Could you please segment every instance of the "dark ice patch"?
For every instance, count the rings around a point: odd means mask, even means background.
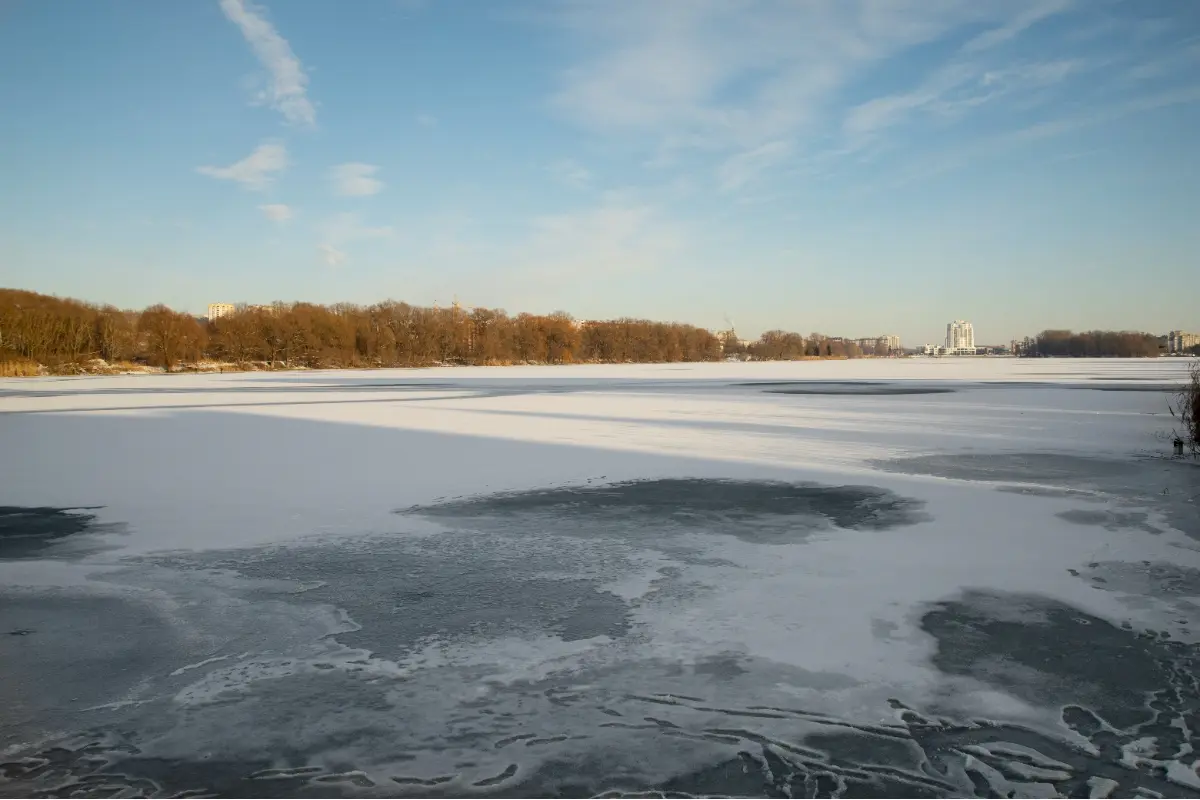
[[[817,381],[795,380],[785,380],[781,381],[755,381],[732,384],[736,386],[765,388],[814,386],[833,387],[878,386],[888,386],[887,382],[866,380],[860,381]]]
[[[1115,497],[1124,505],[1151,507],[1162,514],[1167,524],[1194,539],[1200,539],[1200,505],[1194,501],[1197,465],[1189,459],[1130,458],[1122,459],[1051,453],[960,453],[874,460],[871,465],[886,471],[1004,484],[996,487],[1000,491],[1054,497],[1071,497],[1086,501]]]
[[[1171,684],[1171,665],[1181,645],[1163,642],[1155,636],[1135,633],[1056,601],[1041,596],[970,590],[957,600],[936,603],[921,619],[921,627],[938,641],[932,664],[947,674],[968,676],[1010,693],[1035,706],[1081,705],[1091,709],[1118,728],[1146,722],[1153,713],[1145,705],[1150,694]]]
[[[572,486],[487,495],[410,508],[397,512],[433,517],[464,519],[496,517],[550,516],[562,525],[562,533],[570,533],[582,521],[638,523],[643,526],[666,523],[690,525],[760,543],[793,541],[816,528],[832,526],[850,529],[886,529],[924,521],[923,502],[872,486],[683,478],[644,480],[594,486]]]
[[[1121,478],[1135,474],[1139,468],[1136,462],[1049,453],[1002,453],[980,454],[967,453],[931,455],[892,459],[874,460],[873,465],[889,471],[927,475],[963,480],[1005,482],[1032,481],[1059,483],[1067,485],[1085,484],[1091,480]]]
[[[0,637],[0,702],[6,724],[15,727],[35,721],[50,728],[74,717],[80,709],[124,695],[149,676],[169,670],[180,643],[175,629],[150,605],[115,597],[54,591],[12,590],[0,594],[0,631],[29,631],[29,635]]]
[[[741,736],[693,735],[670,731],[680,752],[675,763],[696,763],[696,752],[711,753],[702,766],[690,768],[665,780],[645,780],[648,770],[660,771],[666,761],[637,759],[618,753],[594,753],[575,759],[555,759],[543,763],[511,791],[513,797],[611,797],[660,798],[731,797],[935,797],[960,795],[946,781],[892,767],[872,769],[833,763],[815,753],[747,731],[737,731]],[[660,730],[655,748],[668,758],[672,757]],[[728,747],[719,749],[709,743],[737,744],[738,753],[728,756]]]
[[[1055,498],[1073,498],[1085,501],[1099,501],[1098,497],[1093,493],[1080,490],[1020,485],[1001,485],[995,487],[995,490],[1003,493],[1018,494],[1028,496]]]
[[[804,738],[804,745],[826,753],[836,763],[858,766],[869,764],[893,766],[903,765],[914,772],[919,769],[923,755],[910,739],[876,735],[867,733],[834,731],[811,734]]]
[[[1158,562],[1134,563],[1115,561],[1089,563],[1088,569],[1091,579],[1100,589],[1151,597],[1179,597],[1200,598],[1200,570],[1175,564]],[[1194,624],[1200,624],[1200,619],[1190,620]]]
[[[763,391],[772,394],[807,395],[856,396],[893,396],[945,394],[956,393],[957,389],[946,387],[916,386],[891,386],[833,387],[803,387],[768,389]]]
[[[693,668],[694,674],[708,677],[722,681],[732,680],[746,674],[748,670],[739,663],[740,655],[733,653],[714,655],[706,658],[698,659]]]
[[[619,638],[629,631],[629,606],[618,596],[599,588],[599,580],[549,576],[564,569],[553,548],[514,548],[508,539],[461,532],[449,532],[423,540],[381,538],[362,543],[325,544],[309,547],[270,548],[173,557],[177,567],[229,569],[264,586],[250,593],[249,600],[300,600],[304,603],[328,603],[346,611],[357,629],[336,634],[336,640],[350,647],[360,647],[387,658],[400,658],[434,637],[497,637],[549,633],[568,641],[604,636]],[[297,597],[291,587],[298,583],[309,588]],[[272,581],[287,578],[277,587]]]
[[[905,383],[899,384],[880,381],[797,381],[767,381],[738,383],[734,386],[757,388],[773,394],[870,396],[943,394],[957,392],[955,388],[944,386],[933,386],[916,383]]]
[[[1166,393],[1177,391],[1179,386],[1164,384],[1110,384],[1106,385],[1066,385],[1062,388],[1081,390],[1115,392],[1133,392]]]
[[[95,514],[84,513],[86,509],[38,507],[0,506],[0,560],[10,560],[46,557],[51,550],[62,544],[71,537],[88,532],[95,524]]]
[[[1147,522],[1147,514],[1143,512],[1125,512],[1110,510],[1076,509],[1069,509],[1055,515],[1065,521],[1079,525],[1102,527],[1107,530],[1114,531],[1133,529],[1141,530],[1153,534],[1158,534],[1162,531]]]

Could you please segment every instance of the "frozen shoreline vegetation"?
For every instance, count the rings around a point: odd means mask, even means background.
[[[1164,458],[1167,387],[1180,383],[1187,365],[1165,360],[868,361],[193,375],[0,380],[0,707],[4,707],[0,794],[435,795],[594,795],[605,791],[789,796],[1130,795],[1194,796],[1199,788],[1200,466]]]
[[[366,306],[340,303],[331,306],[302,302],[252,306],[212,305],[207,319],[158,305],[136,312],[19,290],[0,288],[0,378],[48,375],[97,375],[193,372],[270,371],[281,369],[358,369],[528,365],[708,363],[729,359],[764,361],[820,360],[899,355],[899,341],[890,336],[854,340],[813,332],[805,334],[777,329],[764,331],[755,341],[742,340],[732,326],[717,333],[692,324],[631,318],[577,320],[565,312],[510,315],[502,309],[416,306],[390,300]],[[1157,357],[1160,353],[1159,337],[1145,332],[1046,330],[1021,344],[1024,353],[1051,356]]]

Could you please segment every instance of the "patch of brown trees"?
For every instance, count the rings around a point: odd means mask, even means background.
[[[414,367],[438,364],[481,365],[714,361],[730,357],[760,360],[793,360],[809,358],[854,358],[865,355],[855,342],[814,332],[807,335],[773,329],[747,345],[730,332],[719,336],[696,326],[631,319],[577,322],[566,313],[509,315],[500,309],[424,308],[392,300],[369,306],[298,303],[245,307],[211,322],[158,305],[137,312],[18,290],[0,289],[0,363],[34,363],[64,371],[90,360],[143,363],[172,369],[206,359],[238,364],[258,364],[274,367]],[[1159,339],[1147,333],[1047,330],[1037,336],[1034,354],[1045,356],[1158,356]]]
[[[864,353],[857,343],[837,337],[829,337],[817,332],[810,333],[806,338],[799,334],[782,330],[771,330],[762,334],[758,340],[743,348],[737,347],[734,351],[741,349],[754,360],[792,360],[818,358],[854,358],[863,357]],[[887,355],[885,346],[881,355]],[[873,347],[871,355],[876,354]]]
[[[390,301],[366,307],[344,304],[328,306],[303,303],[244,308],[210,322],[157,305],[136,313],[17,290],[0,290],[0,362],[17,358],[61,370],[96,358],[109,362],[136,362],[171,368],[205,359],[242,364],[256,363],[274,367],[408,367],[441,364],[499,365],[517,363],[654,362],[719,360],[723,355],[721,341],[711,332],[694,326],[627,319],[578,323],[565,313],[510,315],[494,309],[426,308]]]
[[[1045,330],[1036,337],[1033,355],[1048,357],[1157,357],[1160,353],[1159,338],[1148,333],[1125,331],[1095,331],[1075,333],[1069,330]]]

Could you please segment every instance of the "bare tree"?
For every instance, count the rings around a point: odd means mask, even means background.
[[[139,316],[138,331],[146,336],[148,349],[152,359],[163,366],[167,372],[171,371],[183,357],[195,354],[201,343],[202,332],[198,322],[189,315],[176,312],[164,305],[158,304],[148,308]]]
[[[1168,406],[1172,415],[1178,422],[1178,429],[1172,434],[1175,440],[1188,447],[1194,458],[1200,453],[1200,359],[1189,364],[1188,376],[1183,386],[1177,391],[1173,403]]]

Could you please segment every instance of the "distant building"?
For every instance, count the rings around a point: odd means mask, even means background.
[[[235,305],[228,303],[210,303],[208,306],[208,320],[215,320],[225,316],[235,313]]]
[[[950,351],[957,351],[973,350],[975,346],[973,327],[969,321],[956,320],[947,324],[945,344],[945,348]]]
[[[865,354],[876,354],[881,350],[887,354],[901,353],[900,337],[893,335],[880,335],[882,336],[869,337],[852,340],[860,349]]]
[[[1200,334],[1190,333],[1178,330],[1169,332],[1167,339],[1167,352],[1170,354],[1185,354],[1192,348],[1200,344]]]
[[[972,323],[961,320],[956,320],[947,324],[945,341],[944,345],[936,347],[930,345],[926,345],[926,353],[934,355],[975,355],[977,351],[975,343]]]

